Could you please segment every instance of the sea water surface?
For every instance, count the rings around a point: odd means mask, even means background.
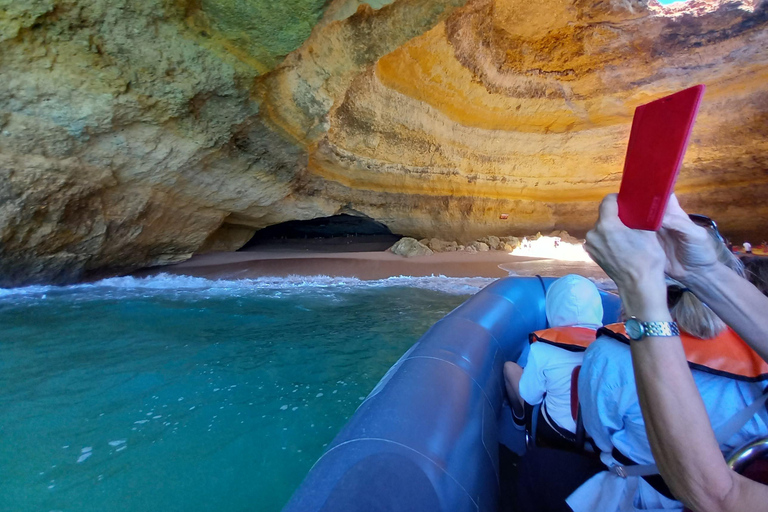
[[[389,367],[435,322],[492,280],[488,279],[400,278],[369,282],[352,279],[300,278],[219,281],[163,275],[147,279],[119,278],[70,287],[33,287],[0,291],[0,509],[18,512],[279,511],[317,458]]]

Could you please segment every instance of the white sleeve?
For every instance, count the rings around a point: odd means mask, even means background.
[[[531,345],[526,366],[523,371],[519,385],[519,392],[521,397],[530,405],[535,405],[541,403],[546,392],[546,379],[543,364],[546,361],[541,361],[540,342],[536,342]]]

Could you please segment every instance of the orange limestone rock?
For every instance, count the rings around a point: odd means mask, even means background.
[[[488,235],[504,236],[565,229],[579,237],[594,223],[597,203],[604,194],[617,191],[634,107],[699,82],[708,87],[676,190],[686,208],[716,217],[728,237],[764,239],[768,186],[768,1],[698,0],[666,7],[651,1],[511,0],[302,0],[133,0],[130,10],[108,0],[33,0],[0,9],[0,287],[37,282],[69,282],[182,260],[199,251],[237,249],[258,229],[287,220],[315,218],[353,209],[384,223],[394,232],[417,238],[442,238],[464,244]]]
[[[699,82],[709,86],[677,189],[685,206],[717,217],[731,235],[761,230],[768,206],[755,198],[767,193],[768,137],[768,54],[759,48],[768,44],[766,4],[757,7],[726,4],[699,15],[665,16],[661,5],[652,10],[637,1],[594,4],[505,0],[474,0],[429,31],[379,59],[373,69],[358,76],[330,116],[329,133],[310,152],[310,173],[353,189],[362,189],[389,198],[374,210],[358,204],[354,207],[378,218],[391,218],[390,227],[422,236],[452,236],[467,239],[489,233],[506,234],[542,229],[563,229],[582,234],[595,219],[595,205],[605,193],[617,191],[634,107]],[[508,221],[500,220],[500,212],[512,211]]]

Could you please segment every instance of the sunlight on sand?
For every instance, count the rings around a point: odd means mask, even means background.
[[[524,238],[520,246],[512,251],[510,255],[553,259],[563,261],[591,262],[591,259],[584,249],[581,243],[574,244],[563,241],[558,237],[543,236],[534,240],[529,240]]]

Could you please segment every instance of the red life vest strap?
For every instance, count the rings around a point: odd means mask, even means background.
[[[579,407],[578,390],[578,379],[580,374],[581,366],[581,365],[575,367],[572,373],[571,378],[571,402],[570,402],[572,418],[573,418],[574,422],[578,422],[578,411]]]
[[[768,364],[731,329],[727,328],[713,339],[704,340],[685,333],[680,335],[687,361],[692,368],[713,374],[750,382],[762,381],[768,379]],[[619,323],[606,326],[598,330],[598,336],[605,335],[617,340],[628,344],[630,342],[623,323]]]
[[[529,341],[532,343],[539,341],[573,352],[583,352],[596,338],[596,332],[594,329],[581,327],[554,327],[552,328],[536,331],[529,335]]]

